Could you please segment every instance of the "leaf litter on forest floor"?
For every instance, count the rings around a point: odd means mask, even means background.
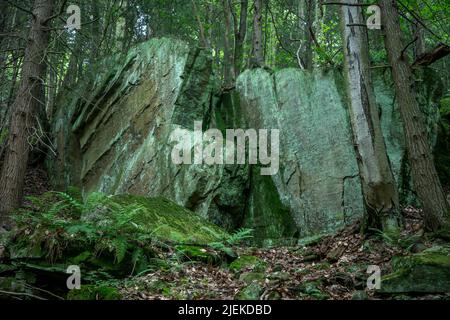
[[[262,288],[259,299],[312,299],[325,298],[334,300],[351,299],[358,293],[369,299],[379,299],[377,295],[367,289],[367,266],[376,265],[380,267],[383,275],[392,272],[390,263],[393,256],[410,254],[409,248],[403,247],[400,241],[386,241],[382,235],[367,237],[360,233],[359,223],[355,223],[335,235],[325,237],[317,243],[311,246],[276,247],[268,248],[234,247],[239,256],[256,256],[267,264],[263,279],[255,280]],[[161,270],[133,279],[131,283],[122,286],[121,291],[125,299],[149,300],[154,299],[234,299],[237,293],[249,285],[225,266],[214,266],[190,262],[180,264],[169,270]],[[413,239],[422,229],[422,211],[408,206],[404,211],[405,227],[398,239]],[[432,244],[423,240],[423,247],[428,247]],[[240,274],[254,270],[244,268]]]

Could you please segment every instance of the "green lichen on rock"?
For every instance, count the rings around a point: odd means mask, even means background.
[[[357,164],[351,137],[351,132],[346,109],[333,75],[319,70],[309,72],[293,69],[283,69],[272,74],[263,69],[246,70],[237,80],[236,88],[240,95],[241,108],[248,127],[259,129],[267,128],[280,130],[280,171],[271,178],[275,186],[274,192],[291,213],[290,215],[294,221],[297,235],[303,237],[319,233],[333,232],[360,217],[363,211],[362,200]],[[264,206],[259,206],[253,217],[264,216]],[[251,189],[262,182],[257,179],[251,180]]]
[[[394,273],[384,276],[382,280],[380,292],[392,294],[397,293],[446,293],[450,292],[450,247],[442,246],[435,246],[424,251],[418,254],[402,257],[395,257],[392,262]]]
[[[232,124],[242,117],[228,109],[215,112],[222,107],[216,78],[212,71],[212,54],[206,50],[192,47],[184,41],[164,38],[154,38],[132,48],[128,53],[106,59],[94,67],[94,71],[58,100],[58,112],[54,118],[52,131],[58,147],[58,159],[49,161],[54,185],[64,191],[71,183],[80,186],[84,193],[101,192],[108,194],[134,194],[152,197],[163,196],[205,217],[229,230],[239,228],[245,206],[245,189],[248,184],[248,168],[244,166],[216,166],[198,165],[192,166],[176,165],[172,162],[171,153],[175,143],[169,137],[177,129],[193,130],[194,121],[202,121],[204,129],[242,127]]]

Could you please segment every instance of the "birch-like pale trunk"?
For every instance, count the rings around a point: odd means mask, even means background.
[[[253,29],[252,50],[251,55],[250,66],[259,67],[264,66],[264,60],[262,32],[262,0],[254,0],[253,11],[254,16],[253,19]]]
[[[391,170],[382,133],[379,114],[371,81],[367,34],[361,9],[359,6],[341,5],[340,9],[341,19],[341,29],[344,47],[346,84],[349,103],[349,110],[355,147],[361,179],[366,211],[366,227],[387,229],[396,226],[396,219],[399,204],[397,187]],[[359,4],[359,0],[346,0],[346,3]]]
[[[239,27],[235,22],[235,32],[234,65],[235,77],[237,78],[241,72],[243,65],[244,48],[244,44],[247,32],[248,5],[248,0],[241,0],[240,3],[241,3],[240,8],[240,12]]]

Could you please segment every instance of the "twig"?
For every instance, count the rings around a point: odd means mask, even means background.
[[[321,4],[324,5],[338,5],[349,6],[366,7],[373,5],[374,5],[374,3],[370,4],[351,3],[339,2],[325,2]]]
[[[418,38],[416,35],[415,39],[414,39],[406,45],[406,46],[402,51],[400,56],[402,60],[403,58],[404,60],[404,54],[407,49],[414,43],[418,40]]]
[[[35,18],[36,18],[35,14],[32,11],[22,7],[14,3],[9,0],[5,0],[8,4],[18,9],[31,15]]]
[[[65,300],[65,299],[49,291],[36,287],[32,286],[33,285],[26,284],[26,286],[34,290],[37,290],[48,294],[52,296],[61,300]]]
[[[53,15],[46,19],[43,23],[43,25],[46,25],[47,23],[55,18],[59,17],[64,11],[64,9],[66,6],[67,0],[64,0],[62,4],[61,3],[60,11],[56,14]]]
[[[391,68],[391,65],[377,65],[375,66],[371,66],[370,69],[374,69],[385,68]]]
[[[9,291],[0,290],[0,293],[7,294],[7,295],[20,296],[26,296],[34,298],[40,300],[49,300],[32,294],[26,293],[11,292]]]
[[[442,41],[443,41],[443,39],[434,33],[428,26],[423,23],[421,19],[416,13],[412,11],[405,5],[399,0],[396,1],[405,9],[403,10],[405,10],[421,25],[437,39],[437,40]]]

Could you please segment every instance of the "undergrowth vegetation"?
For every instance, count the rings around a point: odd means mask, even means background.
[[[399,231],[394,231],[386,232],[379,230],[373,229],[377,238],[389,246],[395,248],[404,249],[410,251],[412,247],[416,244],[421,241],[422,235],[420,234],[405,234]]]
[[[28,205],[14,214],[14,229],[3,236],[2,242],[7,249],[10,268],[32,270],[39,272],[55,272],[63,274],[69,265],[79,265],[84,272],[83,279],[84,283],[101,285],[112,284],[117,280],[139,275],[156,270],[173,268],[180,264],[187,263],[194,260],[206,263],[225,263],[236,258],[232,247],[252,238],[252,229],[240,229],[233,234],[229,234],[188,211],[164,199],[156,199],[158,214],[166,223],[147,221],[154,218],[148,201],[127,201],[123,199],[138,199],[103,195],[99,193],[92,193],[83,200],[79,192],[72,190],[67,193],[57,192],[50,192],[38,197],[28,197]],[[177,229],[176,213],[189,224],[197,224],[202,226],[196,228],[197,238],[183,238],[183,229]],[[209,239],[207,243],[194,239]]]

